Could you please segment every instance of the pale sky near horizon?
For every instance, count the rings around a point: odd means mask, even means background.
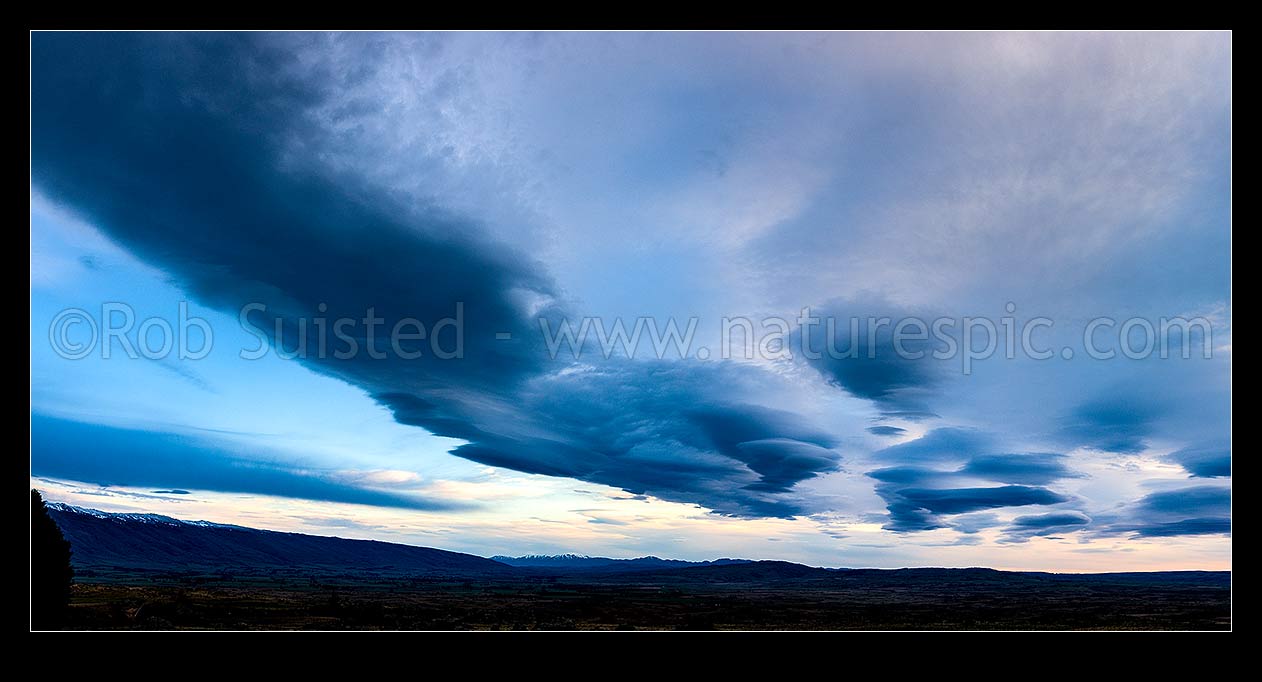
[[[475,553],[781,559],[831,567],[975,566],[1056,572],[1231,568],[1231,34],[1189,33],[243,34],[32,34],[31,484],[53,500],[110,511],[142,511],[270,529],[404,542]],[[785,318],[795,341],[819,332],[796,328],[803,307],[834,317],[1048,319],[1037,337],[1051,359],[990,357],[973,363],[876,355],[847,358],[548,357],[538,320],[697,320],[697,344],[717,350],[721,317]],[[428,325],[461,311],[465,357],[441,361],[425,339],[422,359],[240,357],[258,343],[238,315],[255,301],[292,336],[297,318],[416,317]],[[131,357],[65,316],[84,311],[101,330],[110,306],[127,306],[139,322],[157,317],[180,329],[180,306],[213,330],[206,358]],[[1081,344],[1084,324],[1105,315],[1119,323],[1098,332],[1103,344],[1125,319],[1203,318],[1213,329],[1189,357],[1090,359]],[[54,346],[63,341],[93,341],[85,358],[69,359]]]

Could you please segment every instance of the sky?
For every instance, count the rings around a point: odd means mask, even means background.
[[[143,511],[272,529],[411,543],[473,553],[780,559],[832,567],[967,566],[1064,571],[1231,568],[1231,35],[1227,33],[863,33],[34,33],[31,37],[31,485],[53,500],[109,511]],[[605,349],[615,324],[694,329],[674,350],[646,342]],[[753,352],[725,352],[724,320],[749,320]],[[552,331],[583,324],[603,330],[554,352]],[[904,336],[881,319],[920,321]],[[1157,330],[1169,319],[1189,321],[1190,332]]]

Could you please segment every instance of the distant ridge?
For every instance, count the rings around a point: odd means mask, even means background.
[[[655,556],[621,559],[573,554],[561,554],[559,555],[530,555],[515,557],[498,555],[491,558],[498,562],[519,568],[556,569],[566,571],[619,572],[646,571],[663,569],[717,566],[750,563],[750,560],[725,558],[701,562],[659,558]]]
[[[240,571],[294,570],[363,572],[368,571],[408,574],[472,575],[511,572],[511,568],[492,560],[467,554],[386,542],[278,532],[200,521],[185,521],[155,514],[116,514],[55,503],[46,505],[72,547],[72,562],[79,568],[122,568],[155,571]]]

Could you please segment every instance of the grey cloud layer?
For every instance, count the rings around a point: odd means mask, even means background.
[[[1119,514],[1103,520],[1099,532],[1106,535],[1127,535],[1144,538],[1229,534],[1231,530],[1231,489],[1223,486],[1201,485],[1150,493],[1125,509]]]
[[[1081,476],[1069,468],[1063,455],[1052,453],[1008,453],[997,450],[993,435],[970,429],[938,428],[917,439],[878,451],[873,457],[878,461],[906,463],[869,471],[868,476],[878,481],[876,491],[886,502],[889,518],[885,528],[897,531],[919,531],[951,527],[966,533],[976,532],[975,524],[948,517],[991,509],[1037,505],[1057,505],[1070,502],[1071,497],[1044,487],[1062,480]]]
[[[688,111],[701,127],[718,115],[770,140],[767,156],[718,145],[731,131],[713,131],[720,201],[682,214],[717,213],[724,228],[772,206],[732,247],[710,249],[743,268],[739,278],[789,307],[875,289],[916,306],[966,294],[977,300],[1012,291],[1056,301],[1104,290],[1108,311],[1119,301],[1198,306],[1228,290],[1219,264],[1229,235],[1219,204],[1200,211],[1191,245],[1174,210],[1180,187],[1219,187],[1217,137],[1231,99],[1202,76],[1222,61],[1223,47],[1213,40],[1027,36],[1020,50],[983,36],[848,36],[844,42],[705,37],[694,69],[678,69],[683,44],[637,36],[597,37],[646,50],[593,50],[601,59],[574,60],[583,45],[556,38],[549,64],[510,51],[537,38],[517,36],[471,50],[426,74],[447,39],[433,36],[352,36],[36,34],[32,39],[32,179],[37,190],[82,213],[121,244],[168,271],[192,296],[226,311],[257,300],[270,306],[254,322],[295,339],[298,316],[362,317],[371,306],[387,328],[405,316],[433,322],[464,304],[464,360],[309,360],[312,368],[361,387],[406,424],[467,441],[456,454],[488,465],[585,480],[741,515],[789,516],[819,509],[798,484],[839,469],[841,440],[828,427],[768,406],[766,372],[749,367],[612,360],[589,368],[548,361],[534,318],[566,314],[565,292],[531,256],[545,249],[537,215],[515,222],[514,189],[489,179],[451,203],[437,172],[415,172],[422,151],[467,160],[476,176],[503,150],[476,153],[483,137],[530,138],[529,159],[550,159],[543,174],[521,157],[500,165],[527,176],[582,178],[549,186],[579,203],[626,179],[620,166],[680,161],[694,124],[645,142],[678,106],[690,70],[711,81],[709,70],[753,49],[764,61],[752,76],[816,121],[842,112],[847,125],[812,135],[793,115],[771,116],[763,90],[752,104],[724,92]],[[1230,448],[1211,439],[1227,429],[1223,372],[1185,363],[1180,370],[1057,365],[1053,380],[1014,363],[964,383],[938,362],[897,357],[885,327],[872,349],[861,334],[857,356],[807,361],[819,378],[872,405],[882,418],[868,432],[883,439],[904,436],[906,422],[981,423],[993,433],[947,428],[875,453],[874,479],[896,530],[954,527],[966,533],[991,523],[988,510],[1056,505],[1056,510],[1019,517],[1007,533],[1015,540],[1107,523],[1097,518],[1084,525],[1059,485],[1075,475],[1060,454],[1001,448],[997,436],[1019,433],[1048,441],[1032,450],[1083,448],[1137,454],[1158,440],[1180,444],[1169,458],[1197,477],[1228,476]],[[781,200],[780,174],[790,135],[806,167],[842,168],[838,188],[813,199]],[[534,88],[565,104],[512,101],[499,118],[481,104],[504,94],[458,78],[508,65],[515,95]],[[1158,527],[1127,521],[1137,534],[1221,530],[1222,515],[1166,517]],[[1116,375],[1144,395],[1180,391],[1180,407],[1163,411],[1099,386]],[[674,225],[653,212],[627,217],[577,210],[570,225]],[[672,196],[625,190],[604,201],[618,214],[668,203]],[[867,305],[834,302],[817,312],[837,316],[901,313],[874,295]],[[503,121],[519,115],[556,128],[541,143]],[[640,79],[610,98],[604,59]],[[597,237],[562,232],[556,239],[641,240],[638,230],[608,228]],[[467,216],[476,202],[495,204],[493,229]],[[577,61],[597,77],[577,84],[563,66]],[[382,57],[396,57],[408,78],[374,69]],[[658,87],[662,101],[626,100]],[[597,129],[611,116],[630,133]],[[738,91],[750,73],[725,74]],[[823,328],[803,333],[820,349]],[[399,113],[420,107],[423,125]],[[515,247],[484,237],[490,228]],[[837,81],[869,84],[834,91]],[[153,485],[191,485],[174,477]]]
[[[613,361],[591,372],[562,373],[563,365],[549,361],[523,299],[545,302],[538,315],[559,315],[556,287],[540,266],[520,253],[479,238],[480,226],[435,207],[416,208],[348,179],[315,172],[292,150],[314,132],[305,114],[329,96],[325,79],[297,76],[293,54],[263,35],[38,34],[32,44],[32,176],[38,190],[82,213],[124,245],[166,269],[198,299],[232,312],[249,301],[268,304],[252,321],[295,342],[298,316],[363,317],[371,307],[385,330],[407,316],[432,324],[464,306],[464,359],[422,359],[311,358],[312,368],[365,388],[403,422],[470,442],[455,452],[475,461],[522,471],[579,478],[742,515],[794,515],[807,509],[790,491],[797,482],[838,468],[832,439],[789,414],[739,402],[737,387],[751,383],[750,373],[736,369]],[[512,341],[495,341],[496,332],[510,332]]]

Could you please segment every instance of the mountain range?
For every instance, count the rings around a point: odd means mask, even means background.
[[[47,508],[72,546],[74,562],[82,568],[141,569],[152,571],[253,571],[273,569],[326,571],[368,571],[417,574],[517,574],[565,573],[608,574],[751,563],[743,558],[696,562],[650,556],[624,559],[567,554],[558,555],[496,556],[488,559],[468,554],[394,543],[262,530],[235,525],[176,519],[168,516],[146,513],[114,513],[49,502]]]
[[[511,568],[493,560],[462,553],[378,541],[349,539],[263,530],[203,521],[186,521],[155,514],[116,514],[48,502],[47,509],[72,547],[72,560],[77,568],[122,568],[155,571],[255,571],[273,569],[327,571],[377,571],[418,574],[489,574],[509,572]]]
[[[52,503],[47,508],[71,545],[75,570],[73,628],[89,629],[559,629],[1230,629],[1231,572],[1181,572],[1070,574],[1001,571],[982,568],[832,569],[786,562],[731,559],[691,562],[651,557],[620,559],[571,555],[482,558],[468,554],[383,542],[278,532],[150,514],[116,514]]]
[[[984,568],[833,569],[811,567],[784,561],[758,561],[728,558],[699,562],[647,557],[620,559],[573,554],[481,557],[464,553],[393,543],[264,530],[205,521],[189,521],[156,514],[104,512],[52,502],[46,506],[71,545],[76,571],[121,573],[298,574],[524,579],[566,576],[587,581],[631,583],[762,583],[820,582],[836,586],[893,587],[1002,584],[1010,586],[1054,583],[1204,586],[1219,588],[1230,586],[1230,572],[1180,571],[1137,573],[1069,574],[1000,571]]]

